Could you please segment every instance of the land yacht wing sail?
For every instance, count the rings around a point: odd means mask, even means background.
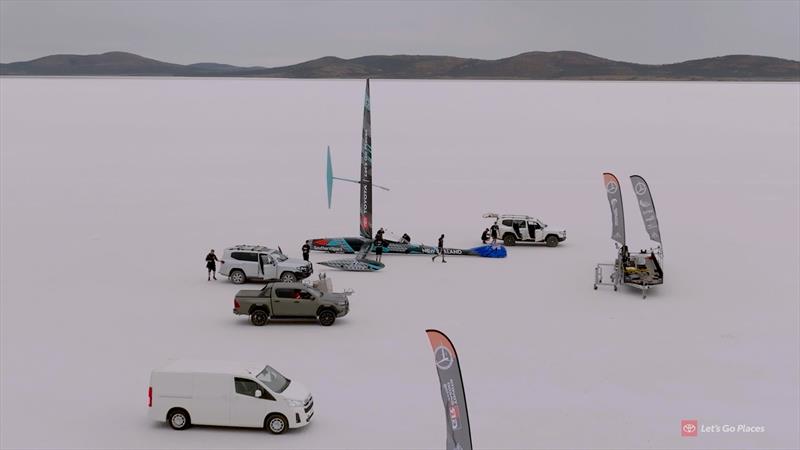
[[[363,113],[361,154],[360,189],[359,201],[360,221],[360,235],[367,239],[372,239],[372,151],[371,128],[370,95],[369,80],[367,78]]]

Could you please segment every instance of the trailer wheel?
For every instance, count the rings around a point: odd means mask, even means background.
[[[288,427],[288,421],[283,415],[279,414],[272,414],[266,418],[265,422],[265,426],[271,433],[276,434],[280,434],[284,432]]]
[[[516,243],[516,237],[512,234],[509,233],[503,236],[503,241],[506,246],[514,246]]]
[[[179,408],[175,408],[170,410],[167,417],[167,421],[172,428],[176,430],[183,430],[189,427],[191,423],[189,413],[183,409]]]

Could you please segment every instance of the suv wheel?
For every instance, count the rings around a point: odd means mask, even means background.
[[[291,272],[285,272],[281,274],[281,281],[286,282],[296,282],[297,278],[295,274]]]
[[[169,412],[167,419],[168,422],[171,427],[176,430],[183,430],[189,427],[190,423],[190,418],[188,413],[182,409],[178,408]]]
[[[550,247],[555,247],[557,246],[559,242],[557,236],[553,235],[548,235],[545,241],[547,246]]]
[[[266,310],[258,309],[253,311],[250,315],[250,319],[252,324],[256,326],[262,326],[266,325],[269,319],[269,316]]]
[[[507,234],[503,236],[503,241],[506,246],[514,246],[516,243],[516,238],[513,234]]]
[[[230,274],[229,278],[233,284],[242,284],[246,282],[246,277],[243,271],[237,269],[230,272]]]
[[[323,326],[332,326],[336,319],[336,314],[330,310],[327,309],[320,312],[319,317],[319,323]]]
[[[288,423],[285,417],[279,414],[274,414],[267,417],[265,421],[266,428],[273,434],[280,434],[284,432],[288,427]]]

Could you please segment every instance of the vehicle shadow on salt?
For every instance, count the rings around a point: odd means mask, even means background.
[[[269,437],[279,437],[297,435],[309,432],[306,430],[313,425],[313,419],[308,425],[298,428],[290,429],[279,435],[274,435],[265,429],[261,428],[233,427],[227,426],[192,425],[185,430],[174,430],[165,422],[159,422],[151,421],[150,430],[161,431],[187,433],[199,432],[202,433],[224,433],[240,435],[244,433],[248,433],[254,435],[265,435]]]
[[[244,327],[256,329],[262,329],[266,328],[288,326],[297,327],[308,326],[306,327],[327,328],[337,328],[347,326],[349,320],[345,319],[337,319],[333,325],[327,327],[323,326],[316,320],[294,319],[275,319],[268,321],[267,325],[259,326],[253,326],[249,318],[243,317],[235,319],[234,326],[239,327]]]

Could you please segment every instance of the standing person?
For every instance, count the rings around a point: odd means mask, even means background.
[[[496,223],[492,225],[491,230],[492,243],[492,247],[496,247],[497,243],[498,232],[498,228],[499,228]]]
[[[309,247],[308,242],[305,242],[301,249],[303,258],[305,261],[309,261],[310,245]]]
[[[444,252],[444,240],[445,236],[443,233],[438,240],[438,250],[437,254],[432,257],[432,262],[434,262],[437,257],[441,256],[442,260],[442,263],[446,263]]]
[[[376,232],[376,235],[375,240],[383,240],[384,230],[382,227]]]
[[[481,236],[482,244],[486,244],[489,238],[489,228],[487,228],[482,232]]]
[[[376,257],[376,261],[380,262],[382,258],[383,249],[384,243],[382,236],[382,234],[379,234],[379,237],[374,241]]]
[[[209,255],[208,253],[205,259],[206,261],[206,267],[208,271],[208,281],[210,281],[213,274],[213,279],[216,280],[216,261],[219,261],[215,253],[214,249],[211,249]]]

